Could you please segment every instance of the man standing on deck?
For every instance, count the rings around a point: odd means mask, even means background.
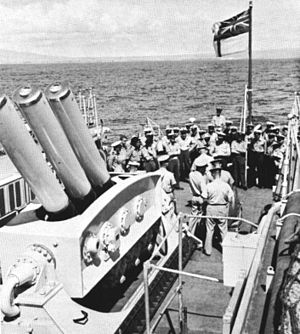
[[[232,203],[234,199],[234,195],[231,187],[220,179],[221,173],[221,168],[217,167],[211,169],[211,173],[214,179],[211,183],[207,184],[207,203],[206,214],[209,216],[213,216],[228,217],[229,207],[230,203]],[[206,218],[206,235],[204,251],[206,255],[210,256],[212,251],[212,240],[215,227],[217,225],[220,231],[221,237],[223,241],[228,229],[227,222],[227,218]]]
[[[208,180],[206,173],[207,164],[206,160],[198,159],[195,165],[196,170],[190,172],[189,177],[189,182],[191,191],[193,196],[192,199],[192,206],[191,215],[196,216],[204,214],[204,204],[207,197],[207,193],[206,188]],[[194,229],[196,223],[200,222],[200,218],[191,218],[190,225],[191,229]]]
[[[216,115],[213,116],[212,120],[212,124],[216,127],[221,127],[222,129],[223,130],[225,126],[226,120],[224,116],[222,114],[221,116],[222,110],[222,108],[217,107],[216,110]]]

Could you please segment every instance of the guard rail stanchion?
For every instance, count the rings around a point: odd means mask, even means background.
[[[178,224],[179,225],[178,232],[178,269],[180,273],[181,271],[182,273],[182,244],[183,216],[182,214],[179,215]],[[179,273],[178,278],[178,296],[179,316],[179,325],[180,329],[182,329],[183,321],[183,308],[182,289],[182,275]]]
[[[143,266],[144,281],[144,285],[145,303],[145,312],[146,328],[146,332],[147,334],[151,334],[150,325],[150,314],[149,297],[148,278],[148,274],[150,267],[150,262],[148,261],[146,261]]]

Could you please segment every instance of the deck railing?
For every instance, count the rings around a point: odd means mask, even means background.
[[[207,280],[218,283],[223,283],[223,280],[218,278],[190,273],[183,270],[183,265],[182,236],[185,235],[188,237],[192,238],[202,246],[202,241],[193,235],[189,229],[188,224],[184,222],[191,218],[201,218],[225,219],[248,223],[252,226],[257,228],[257,225],[247,220],[240,217],[228,217],[201,215],[197,216],[179,213],[177,220],[171,227],[151,256],[149,260],[144,263],[144,282],[145,304],[146,334],[153,334],[162,317],[166,315],[172,333],[175,333],[171,320],[167,311],[169,306],[176,296],[178,296],[178,320],[180,331],[183,334],[187,333],[186,314],[186,310],[183,305],[182,296],[182,290],[183,286],[182,277],[185,276],[203,280]],[[151,326],[150,311],[149,281],[148,276],[151,269],[172,273],[178,275],[178,285],[174,292],[167,301],[162,310]],[[178,270],[155,265],[151,262],[159,253],[159,251],[166,241],[174,229],[178,232]],[[245,274],[243,271],[243,279],[241,275],[235,290],[223,319],[223,333],[231,333],[227,331],[232,328],[240,301],[242,297],[243,290],[245,283]]]

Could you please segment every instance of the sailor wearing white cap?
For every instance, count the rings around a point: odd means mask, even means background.
[[[232,203],[234,199],[234,195],[232,190],[230,186],[226,183],[220,179],[221,168],[214,168],[210,170],[214,179],[214,180],[206,186],[207,194],[207,210],[206,214],[209,216],[213,216],[228,217],[229,207],[230,203]],[[212,241],[215,225],[219,228],[222,240],[223,240],[227,232],[228,228],[227,223],[227,219],[221,218],[206,218],[206,237],[204,251],[206,255],[210,256],[212,251]]]
[[[211,166],[210,164],[213,159],[213,157],[209,155],[208,156],[209,149],[210,148],[206,146],[201,143],[199,143],[197,147],[197,149],[200,154],[194,161],[192,165],[191,170],[192,171],[196,170],[196,165],[199,161],[203,162],[204,161],[207,165],[209,169]]]
[[[245,175],[246,171],[246,160],[247,144],[245,140],[244,141],[245,135],[239,132],[238,134],[237,132],[237,137],[232,141],[231,146],[231,153],[233,165],[233,174],[236,185],[242,187],[245,191],[247,188]]]
[[[122,147],[122,143],[120,140],[111,144],[112,150],[109,155],[107,161],[107,163],[109,171],[117,172],[121,173],[125,172],[126,156],[126,152]]]
[[[222,127],[220,128],[224,129],[226,120],[224,116],[222,114],[221,116],[222,110],[222,108],[217,107],[216,110],[216,115],[213,116],[212,120],[212,124],[217,127]]]
[[[229,157],[230,157],[231,152],[229,143],[225,140],[226,135],[224,133],[220,132],[218,134],[218,139],[215,146],[213,146],[211,151],[210,154],[214,156],[221,156],[225,158],[225,159]]]
[[[208,182],[208,178],[206,172],[207,166],[207,162],[203,159],[198,159],[195,165],[196,170],[190,172],[189,177],[189,181],[190,187],[192,194],[192,206],[191,215],[196,216],[203,215],[204,211],[204,207],[203,206],[207,196],[206,186]],[[200,222],[200,218],[191,218],[190,225],[191,229],[193,229],[196,223]]]
[[[254,138],[251,140],[249,148],[252,151],[251,156],[252,161],[249,165],[249,179],[250,185],[255,185],[256,183],[256,175],[258,179],[258,186],[263,188],[264,184],[264,157],[266,146],[266,142],[264,138],[262,136],[262,131],[259,129],[255,129],[254,132]],[[250,156],[249,158],[249,163],[250,163]]]
[[[159,172],[161,173],[160,182],[161,180],[161,185],[162,193],[161,191],[162,199],[162,211],[163,215],[165,215],[171,211],[171,213],[175,213],[175,203],[174,188],[176,184],[176,180],[175,179],[174,174],[167,170],[168,163],[170,158],[169,155],[160,155],[159,157],[158,155],[158,160],[160,167]]]
[[[180,157],[179,155],[180,163],[180,176],[181,180],[187,180],[190,169],[190,150],[192,145],[192,141],[190,136],[187,132],[187,128],[181,128],[180,131],[180,136],[177,137],[177,141],[180,147]]]

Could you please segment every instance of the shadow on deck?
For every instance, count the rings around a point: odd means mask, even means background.
[[[186,276],[182,278],[185,283],[183,287],[183,296],[184,306],[187,307],[187,323],[190,334],[199,333],[211,334],[214,333],[222,333],[222,326],[223,322],[222,318],[231,297],[232,288],[225,286],[221,283],[214,282],[187,277]],[[266,205],[272,203],[272,193],[270,189],[261,189],[254,187],[245,191],[238,188],[238,194],[243,210],[243,218],[255,223],[257,223],[263,209]],[[209,258],[200,250],[196,250],[183,270],[189,272],[214,277],[219,279],[223,279],[222,253],[220,249],[214,248],[212,254]],[[188,205],[188,201],[192,198],[188,183],[182,183],[183,190],[176,190],[177,206],[178,212],[189,213],[191,209]],[[169,308],[169,312],[174,328],[178,331],[178,301],[175,297]],[[154,333],[161,334],[169,333],[169,327],[165,315]],[[243,232],[247,233],[248,226],[243,226]]]

